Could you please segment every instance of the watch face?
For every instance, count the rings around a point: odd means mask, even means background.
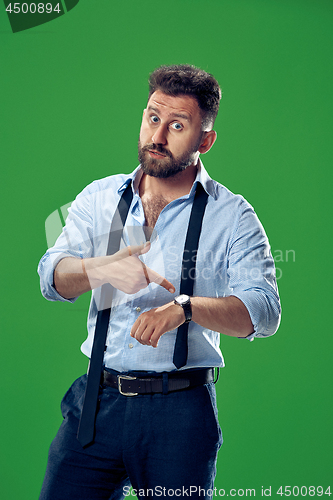
[[[178,304],[182,305],[183,304],[187,303],[189,300],[189,296],[184,294],[181,295],[176,298]]]

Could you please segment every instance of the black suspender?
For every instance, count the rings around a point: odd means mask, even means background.
[[[94,427],[100,381],[103,365],[104,353],[111,309],[112,295],[113,287],[107,284],[102,286],[101,297],[102,304],[98,312],[92,349],[84,401],[77,436],[79,441],[83,447],[87,446],[94,441]],[[119,249],[122,232],[125,223],[133,195],[130,182],[123,193],[112,221],[111,226],[107,251],[108,256],[116,253]],[[107,304],[109,305],[106,309]]]
[[[180,289],[180,294],[185,294],[191,297],[193,292],[195,278],[196,256],[196,252],[198,248],[203,218],[207,202],[208,196],[200,183],[198,183],[190,217],[185,244],[182,263],[182,269]],[[184,323],[178,327],[173,359],[174,365],[179,368],[185,365],[187,361],[188,347],[188,331],[189,323]]]

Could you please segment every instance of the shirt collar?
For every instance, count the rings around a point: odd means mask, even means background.
[[[134,194],[139,191],[138,190],[139,184],[142,176],[142,172],[139,165],[132,173],[128,175],[124,183],[119,187],[118,192],[120,194],[124,191],[130,182],[132,182],[132,189]]]
[[[207,193],[207,194],[211,196],[215,199],[217,198],[217,195],[215,186],[214,181],[208,174],[203,164],[199,158],[198,165],[197,175],[190,192],[190,195],[194,195],[196,188],[197,183],[200,182],[202,186]]]
[[[196,177],[190,192],[188,196],[194,195],[196,188],[197,183],[200,182],[203,188],[204,188],[208,195],[212,196],[215,200],[217,197],[216,189],[214,183],[214,182],[208,174],[200,158],[198,164],[198,168]],[[127,178],[123,184],[119,187],[118,192],[119,193],[123,192],[126,188],[128,184],[132,181],[132,189],[134,194],[138,192],[139,185],[142,175],[140,164]]]

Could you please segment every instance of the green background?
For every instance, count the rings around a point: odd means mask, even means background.
[[[90,181],[115,173],[132,171],[137,165],[137,141],[142,111],[147,99],[147,74],[160,64],[191,63],[213,73],[223,88],[223,97],[216,127],[219,139],[203,160],[210,175],[234,192],[243,194],[256,210],[268,234],[276,260],[283,311],[281,326],[275,337],[250,343],[224,336],[220,341],[226,362],[217,387],[220,420],[225,440],[219,455],[216,486],[225,490],[255,488],[259,497],[262,489],[272,486],[272,498],[280,485],[332,486],[332,337],[330,311],[332,237],[330,220],[332,172],[332,82],[333,2],[329,0],[196,0],[140,1],[82,0],[70,13],[41,26],[14,35],[3,7],[0,12],[0,73],[2,286],[1,291],[1,497],[7,500],[35,500],[39,493],[51,441],[61,421],[59,402],[72,381],[86,370],[87,363],[78,346],[86,338],[86,318],[89,296],[81,297],[75,305],[47,302],[40,294],[36,266],[46,247],[44,224],[48,215],[73,199]]]

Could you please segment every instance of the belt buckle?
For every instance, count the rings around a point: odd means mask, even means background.
[[[128,392],[127,393],[122,391],[121,383],[121,379],[132,380],[134,380],[138,378],[136,377],[125,375],[117,375],[118,385],[118,389],[120,393],[121,394],[127,396],[134,396],[138,395],[138,393],[134,393]]]

